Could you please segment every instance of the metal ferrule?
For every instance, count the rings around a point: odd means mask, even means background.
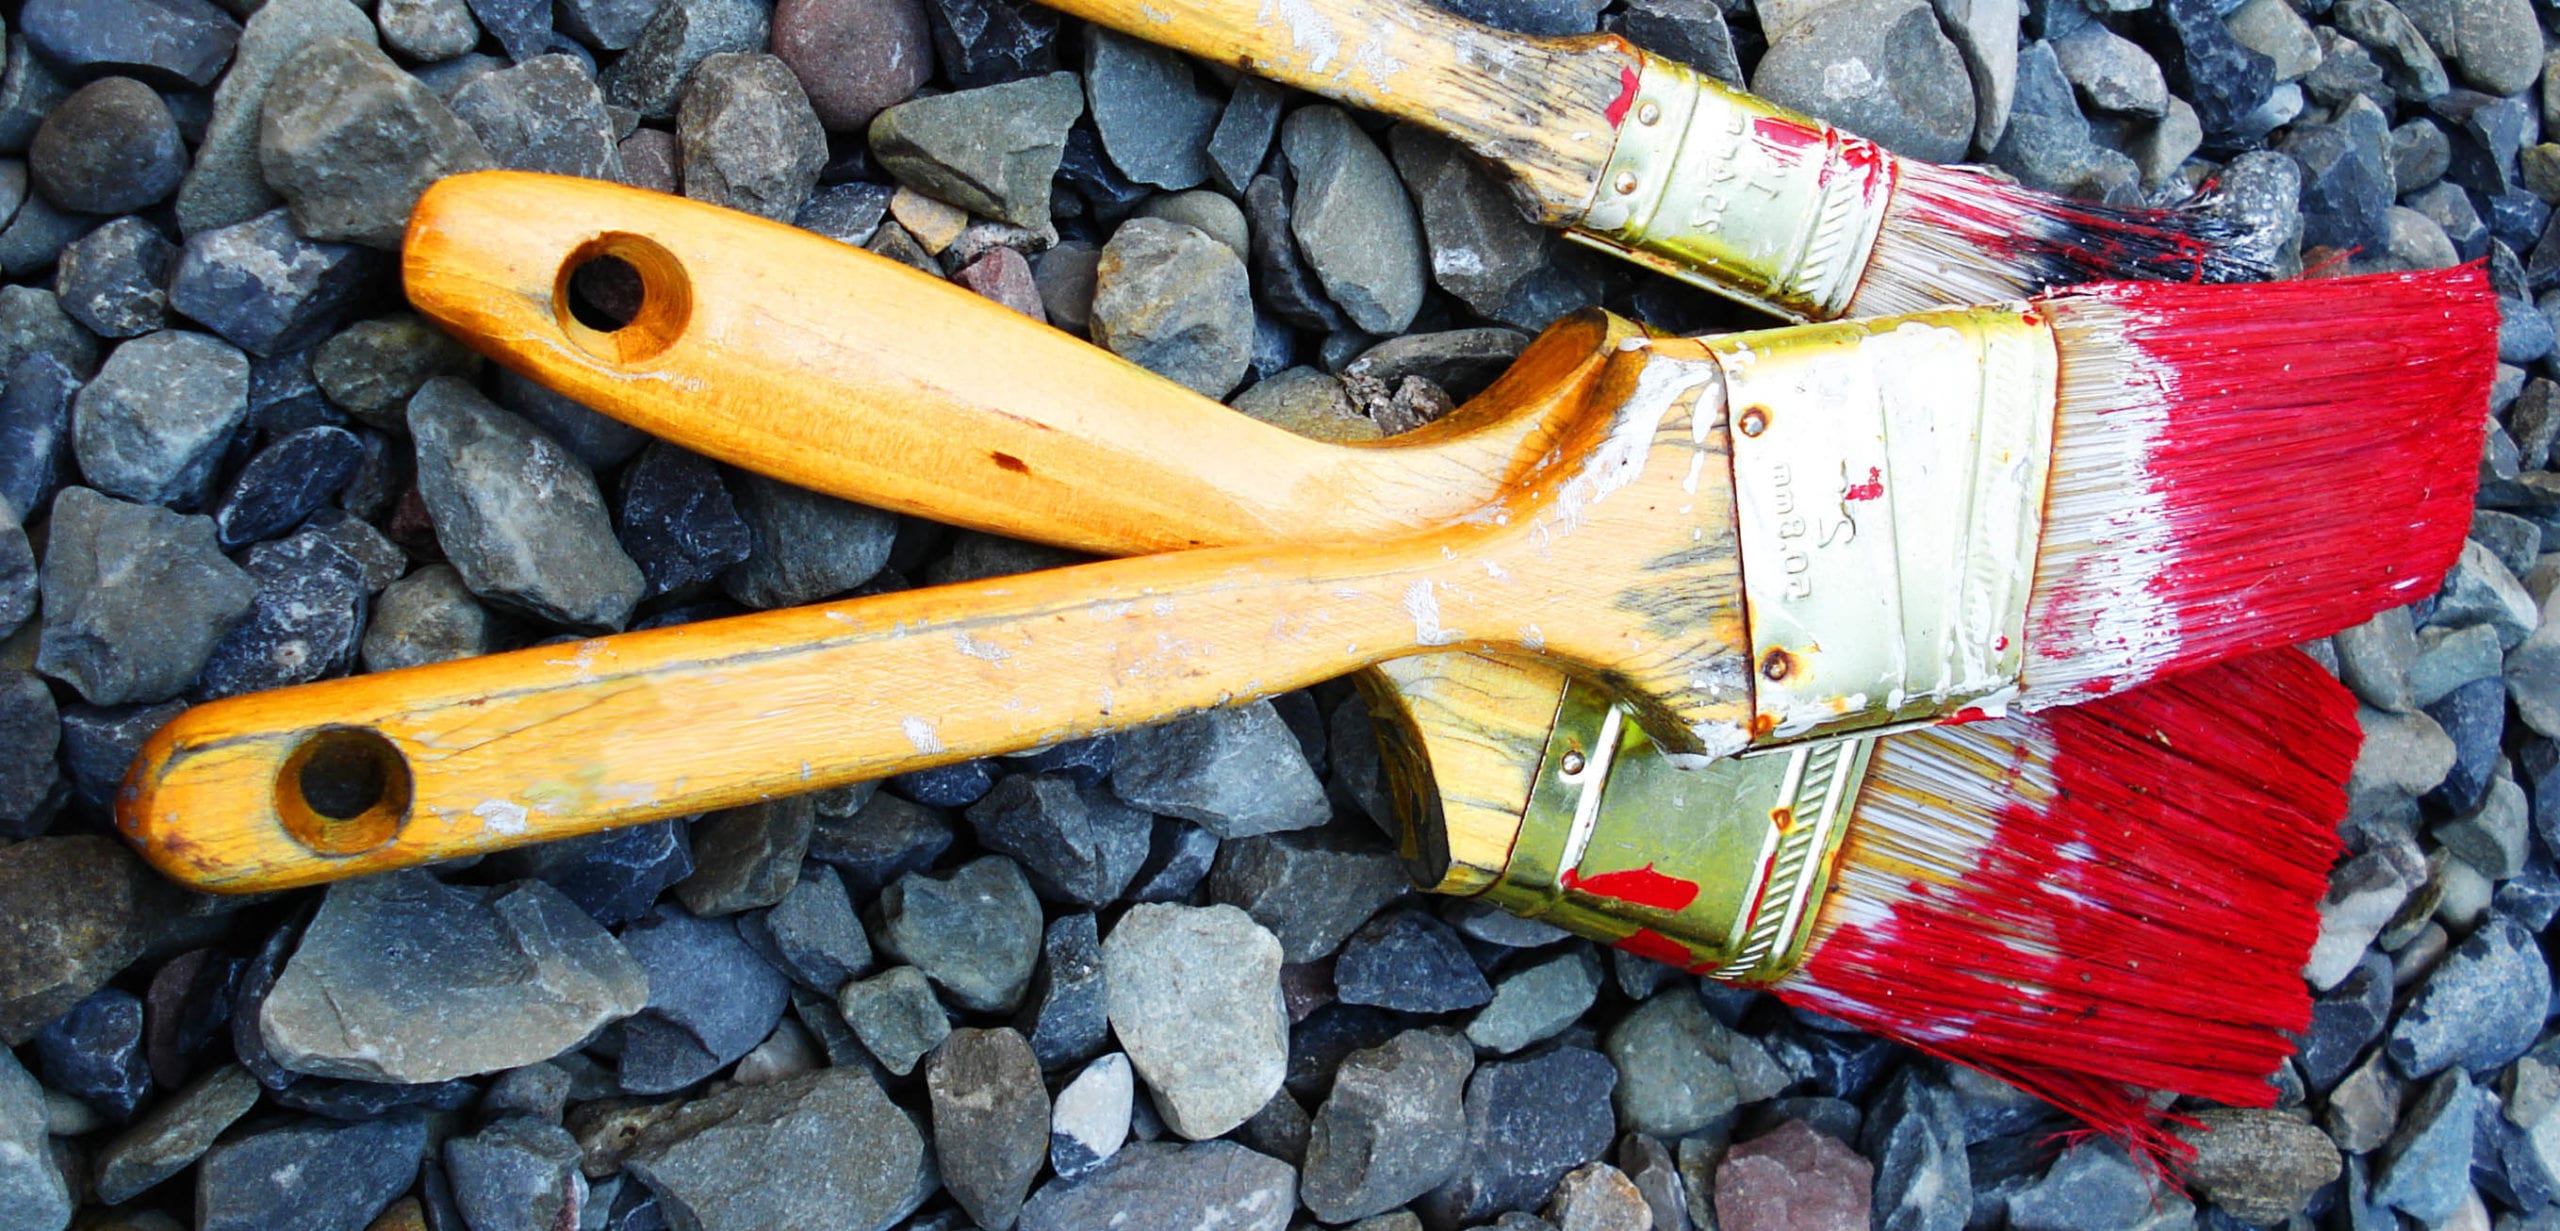
[[[1872,740],[1860,737],[1811,743],[1769,754],[1723,759],[1699,769],[1675,768],[1606,695],[1578,683],[1570,686],[1539,769],[1510,861],[1487,896],[1513,912],[1723,980],[1764,985],[1782,979],[1802,960],[1865,769]]]
[[[1674,61],[1644,52],[1633,93],[1610,107],[1618,137],[1590,205],[1569,236],[1756,307],[1802,321],[1840,317],[1859,282],[1883,220],[1894,177],[1893,156],[1869,142],[1722,85]]]
[[[2050,326],[2028,305],[2014,304],[1704,339],[1726,370],[1742,572],[1752,651],[1755,746],[1926,721],[1970,711],[1997,715],[2015,694],[2023,665],[2024,622],[2041,530],[2054,426],[2057,362]]]

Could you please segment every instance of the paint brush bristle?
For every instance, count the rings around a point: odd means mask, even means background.
[[[2118,207],[2078,201],[2016,185],[1971,168],[1942,166],[1906,159],[1896,163],[1894,184],[1871,256],[1847,308],[1852,316],[1893,315],[1954,303],[1988,303],[2026,297],[2057,287],[2097,281],[2237,282],[2264,280],[2274,274],[2273,252],[2267,238],[2220,210],[2210,192],[2174,208]]]
[[[2122,282],[2051,293],[2037,302],[2054,323],[2061,363],[2053,467],[2026,631],[2023,710],[2083,701],[2196,665],[2327,635],[2430,592],[2456,558],[2467,529],[2496,358],[2497,312],[2484,270],[2478,267],[2226,288]]]
[[[2310,998],[2299,972],[2319,931],[2315,903],[2325,890],[2360,737],[2353,698],[2306,655],[2288,648],[2187,673],[2118,697],[2042,715],[1936,728],[1880,741],[1804,965],[1773,989],[1787,1000],[2006,1079],[2142,1150],[2181,1156],[2144,1094],[2159,1089],[2239,1105],[2268,1105],[2275,1091],[2267,1081],[2309,1020]]]

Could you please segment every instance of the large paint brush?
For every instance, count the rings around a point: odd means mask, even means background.
[[[1899,313],[1947,302],[1978,303],[2017,298],[2065,283],[2120,279],[2225,280],[2268,276],[2273,254],[2225,218],[2205,209],[2110,208],[2022,188],[1978,170],[1921,163],[1724,85],[1612,34],[1543,39],[1493,30],[1420,3],[1394,0],[1051,0],[1048,8],[1422,127],[1454,139],[1509,178],[1516,194],[1538,219],[1578,240],[1796,320]]]

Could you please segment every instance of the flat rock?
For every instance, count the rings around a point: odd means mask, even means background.
[[[1251,362],[1253,309],[1244,261],[1229,247],[1194,226],[1143,216],[1122,224],[1103,248],[1097,265],[1089,328],[1095,341],[1124,358],[1210,397],[1224,397],[1245,375]]]
[[[1189,60],[1179,53],[1100,26],[1089,29],[1084,66],[1084,88],[1103,146],[1116,166],[1132,180],[1168,190],[1188,189],[1208,178],[1210,167],[1206,149],[1221,109],[1218,98],[1199,84]]]
[[[1048,1151],[1052,1105],[1029,1045],[1017,1031],[1001,1028],[955,1030],[934,1053],[926,1069],[935,1151],[943,1185],[979,1227],[1000,1230],[1013,1224]]]
[[[367,42],[339,38],[316,40],[278,68],[262,105],[258,141],[259,164],[267,184],[287,201],[298,230],[312,239],[354,242],[388,250],[397,248],[416,198],[437,178],[496,165],[477,136],[431,91]]]
[[[868,971],[874,963],[873,951],[836,870],[819,862],[802,863],[796,882],[770,910],[740,919],[741,935],[766,958],[803,987],[831,995],[847,981]]]
[[[1973,81],[1963,57],[1941,30],[1926,0],[1845,0],[1820,7],[1778,33],[1752,74],[1753,92],[1860,134],[1904,156],[1940,163],[1961,159],[1975,132]]]
[[[1616,1132],[1609,1098],[1619,1076],[1606,1058],[1583,1047],[1563,1046],[1528,1057],[1480,1064],[1468,1082],[1465,1103],[1468,1134],[1466,1156],[1450,1179],[1414,1202],[1414,1209],[1433,1227],[1475,1223],[1503,1211],[1533,1208],[1543,1204],[1566,1173],[1604,1156]]]
[[[442,377],[429,381],[410,404],[406,421],[419,449],[419,488],[440,544],[472,592],[574,629],[617,630],[627,621],[646,582],[614,538],[603,499],[587,469],[547,435],[494,405],[458,379]]]
[[[620,1027],[624,1040],[616,1076],[624,1091],[642,1094],[667,1093],[688,1086],[737,1061],[770,1035],[788,1003],[789,981],[746,944],[731,918],[697,918],[671,903],[663,905],[622,932],[622,940],[647,976],[646,1006]]]
[[[1043,938],[1040,962],[1017,1020],[1043,1070],[1056,1070],[1099,1055],[1109,1039],[1107,983],[1095,916],[1090,911],[1060,916],[1050,922]]]
[[[43,631],[35,665],[41,673],[70,683],[93,705],[113,705],[164,700],[177,694],[196,676],[229,626],[249,610],[256,587],[248,575],[217,552],[211,519],[114,500],[85,488],[67,488],[54,499],[42,582]]]
[[[2419,652],[2412,616],[2405,606],[2385,610],[2362,624],[2336,633],[2331,640],[2339,656],[2341,680],[2367,704],[2386,711],[2405,712],[2416,705],[2408,676]],[[2281,6],[2283,0],[2268,0]]]
[[[2404,1076],[2424,1077],[2450,1065],[2478,1072],[2502,1066],[2530,1049],[2540,1029],[2552,986],[2548,966],[2532,934],[2511,919],[2495,915],[2444,959],[2404,1009],[2393,1029],[2386,1050]]]
[[[2397,6],[2463,83],[2492,95],[2517,95],[2531,87],[2542,69],[2533,9],[2522,0],[2405,0]]]
[[[2093,1141],[2070,1148],[2048,1168],[2042,1178],[2010,1194],[2005,1202],[2012,1227],[2020,1231],[2092,1231],[2099,1227],[2165,1231],[2191,1224],[2193,1208],[2153,1174],[2130,1159],[2116,1142]]]
[[[53,1160],[47,1130],[45,1091],[6,1049],[0,1049],[0,1199],[5,1199],[14,1226],[36,1231],[54,1231],[69,1224],[75,1203],[61,1168]]]
[[[1587,951],[1579,948],[1506,970],[1495,984],[1493,998],[1468,1021],[1465,1034],[1472,1043],[1496,1055],[1508,1055],[1556,1035],[1577,1020],[1596,1001],[1603,975],[1600,962]]]
[[[733,1089],[684,1104],[671,1115],[643,1129],[623,1165],[654,1194],[674,1225],[718,1231],[797,1226],[889,1227],[933,1190],[926,1142],[911,1115],[889,1100],[869,1075],[857,1069],[828,1069],[769,1083]]]
[[[62,779],[55,755],[60,741],[60,716],[48,684],[31,672],[0,668],[0,832],[21,838],[42,830],[57,802],[56,789]],[[25,563],[31,580],[32,560]],[[9,541],[0,536],[0,549]]]
[[[617,181],[623,173],[614,127],[601,91],[587,67],[574,56],[552,54],[533,57],[518,65],[479,76],[454,93],[450,108],[476,133],[498,167]]]
[[[2093,22],[2051,42],[2065,75],[2088,105],[2102,111],[2151,117],[2165,116],[2171,95],[2159,66],[2140,45]]]
[[[1134,1075],[1125,1055],[1114,1052],[1092,1061],[1058,1093],[1052,1112],[1049,1142],[1050,1167],[1061,1180],[1075,1180],[1105,1162],[1124,1144],[1130,1125],[1134,1093]]]
[[[1318,959],[1334,952],[1357,926],[1406,891],[1410,882],[1397,855],[1374,838],[1332,827],[1317,830],[1258,836],[1222,843],[1207,881],[1209,899],[1241,908],[1280,939],[1285,962],[1294,964]]]
[[[1051,180],[1059,172],[1068,130],[1083,111],[1083,93],[1072,73],[1050,73],[1042,76],[913,100],[882,110],[869,127],[870,142],[881,166],[902,183],[975,214],[1034,229],[1048,224]]]
[[[218,544],[230,550],[281,536],[304,522],[352,482],[367,457],[362,439],[346,428],[323,424],[276,435],[243,465],[212,513]],[[321,528],[312,532],[329,541],[358,566],[367,593],[381,587],[353,549]]]
[[[377,268],[376,260],[356,245],[313,241],[298,234],[287,210],[276,209],[236,223],[198,231],[186,241],[168,281],[169,308],[199,323],[250,354],[263,356],[291,351],[317,338],[369,283]]]
[[[858,902],[867,902],[900,877],[928,866],[953,844],[954,830],[946,815],[892,795],[874,791],[856,797],[844,810],[833,810],[821,803],[818,823],[811,840],[810,857],[834,865],[844,877],[848,893]]]
[[[992,855],[973,860],[940,879],[918,872],[903,876],[881,893],[874,939],[883,952],[915,965],[960,1008],[980,1012],[1009,1012],[1019,1004],[1029,983],[1038,952],[1042,918],[1037,898],[1017,864],[1008,858]]]
[[[1326,296],[1365,331],[1384,334],[1400,332],[1410,325],[1420,304],[1424,285],[1423,244],[1413,207],[1388,158],[1341,108],[1318,104],[1291,113],[1281,126],[1281,147],[1297,180],[1290,202],[1290,228],[1307,263],[1323,285]]]
[[[159,87],[176,89],[211,86],[242,34],[238,23],[207,0],[32,0],[18,15],[18,24],[31,45],[53,63],[78,78],[119,71],[147,76]]]
[[[556,891],[538,881],[478,890],[440,884],[424,872],[400,872],[334,884],[259,1012],[258,1035],[277,1060],[295,1071],[364,1081],[424,1084],[530,1064],[560,1053],[606,1024],[639,1011],[650,993],[646,973],[629,952]]]
[[[1123,733],[1111,785],[1113,792],[1135,808],[1192,821],[1225,840],[1318,826],[1330,819],[1330,808],[1300,745],[1267,701],[1209,711],[1169,723]]]
[[[1287,1065],[1288,1025],[1279,994],[1280,950],[1277,939],[1236,908],[1140,904],[1126,911],[1102,945],[1111,1025],[1169,1128],[1196,1141],[1224,1134],[1257,1112],[1279,1088]]]
[[[767,54],[723,54],[707,57],[696,69],[680,101],[677,130],[684,163],[683,190],[686,196],[784,222],[794,218],[816,182],[826,158],[826,136],[802,86],[783,61]]]
[[[130,340],[117,347],[73,402],[73,446],[82,472],[99,491],[136,502],[191,507],[207,502],[226,446],[247,412],[248,361],[238,350],[206,334],[169,330]]]
[[[172,1177],[201,1158],[223,1131],[249,1112],[258,1100],[262,1088],[247,1070],[236,1064],[227,1064],[210,1071],[189,1086],[153,1106],[140,1120],[107,1142],[97,1156],[93,1183],[100,1201],[118,1205]]]
[[[197,1185],[196,1226],[203,1231],[336,1231],[363,1226],[414,1184],[429,1144],[426,1122],[414,1111],[355,1123],[306,1118],[224,1141],[204,1156]]]
[[[1024,1207],[1019,1225],[1022,1231],[1069,1231],[1108,1225],[1116,1231],[1185,1231],[1212,1226],[1225,1231],[1285,1231],[1296,1206],[1296,1178],[1288,1164],[1229,1141],[1131,1143],[1076,1181],[1054,1180],[1042,1186]]]
[[[2314,988],[2325,991],[2337,986],[2356,967],[2366,949],[2396,915],[2411,892],[2423,883],[2426,874],[2422,860],[2406,845],[2379,846],[2341,864],[2331,872],[2330,888],[2320,902],[2321,932],[2303,972]]]
[[[1463,1091],[1474,1066],[1471,1050],[1462,1039],[1442,1031],[1407,1031],[1376,1048],[1353,1052],[1342,1064],[1329,1097],[1315,1115],[1306,1147],[1300,1197],[1307,1208],[1328,1223],[1351,1222],[1398,1207],[1447,1180],[1462,1159],[1468,1139]]]
[[[1609,1030],[1604,1047],[1621,1074],[1615,1093],[1620,1118],[1636,1131],[1667,1138],[1683,1137],[1730,1113],[1743,1097],[1734,1067],[1728,1061],[1738,1042],[1728,1029],[1709,1015],[1700,999],[1688,987],[1676,985],[1648,999]]]
[[[2439,1222],[2451,1216],[2470,1192],[2470,1170],[2480,1092],[2458,1067],[2436,1077],[2403,1113],[2399,1127],[2375,1159],[2372,1200],[2428,1222]]]
[[[7,367],[4,381],[0,381],[0,504],[8,505],[8,520],[15,525],[34,520],[47,505],[71,468],[72,409],[82,378],[52,353],[38,352],[23,356]]]
[[[372,427],[396,434],[406,430],[406,406],[427,382],[441,375],[468,379],[480,371],[481,357],[435,325],[412,313],[358,321],[333,335],[311,353],[311,377],[332,404]]]

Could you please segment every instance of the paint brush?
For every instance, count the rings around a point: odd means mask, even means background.
[[[1945,302],[1984,303],[2026,296],[2057,285],[2096,280],[2228,281],[2270,277],[2273,253],[2228,219],[2207,208],[2114,208],[2025,189],[1977,169],[1922,163],[1730,87],[1614,35],[1531,37],[1493,30],[1423,4],[1382,0],[1055,0],[1049,7],[1118,31],[1420,126],[1454,140],[1504,175],[1529,215],[1577,240],[1754,306],[1799,320],[1902,313]]]

